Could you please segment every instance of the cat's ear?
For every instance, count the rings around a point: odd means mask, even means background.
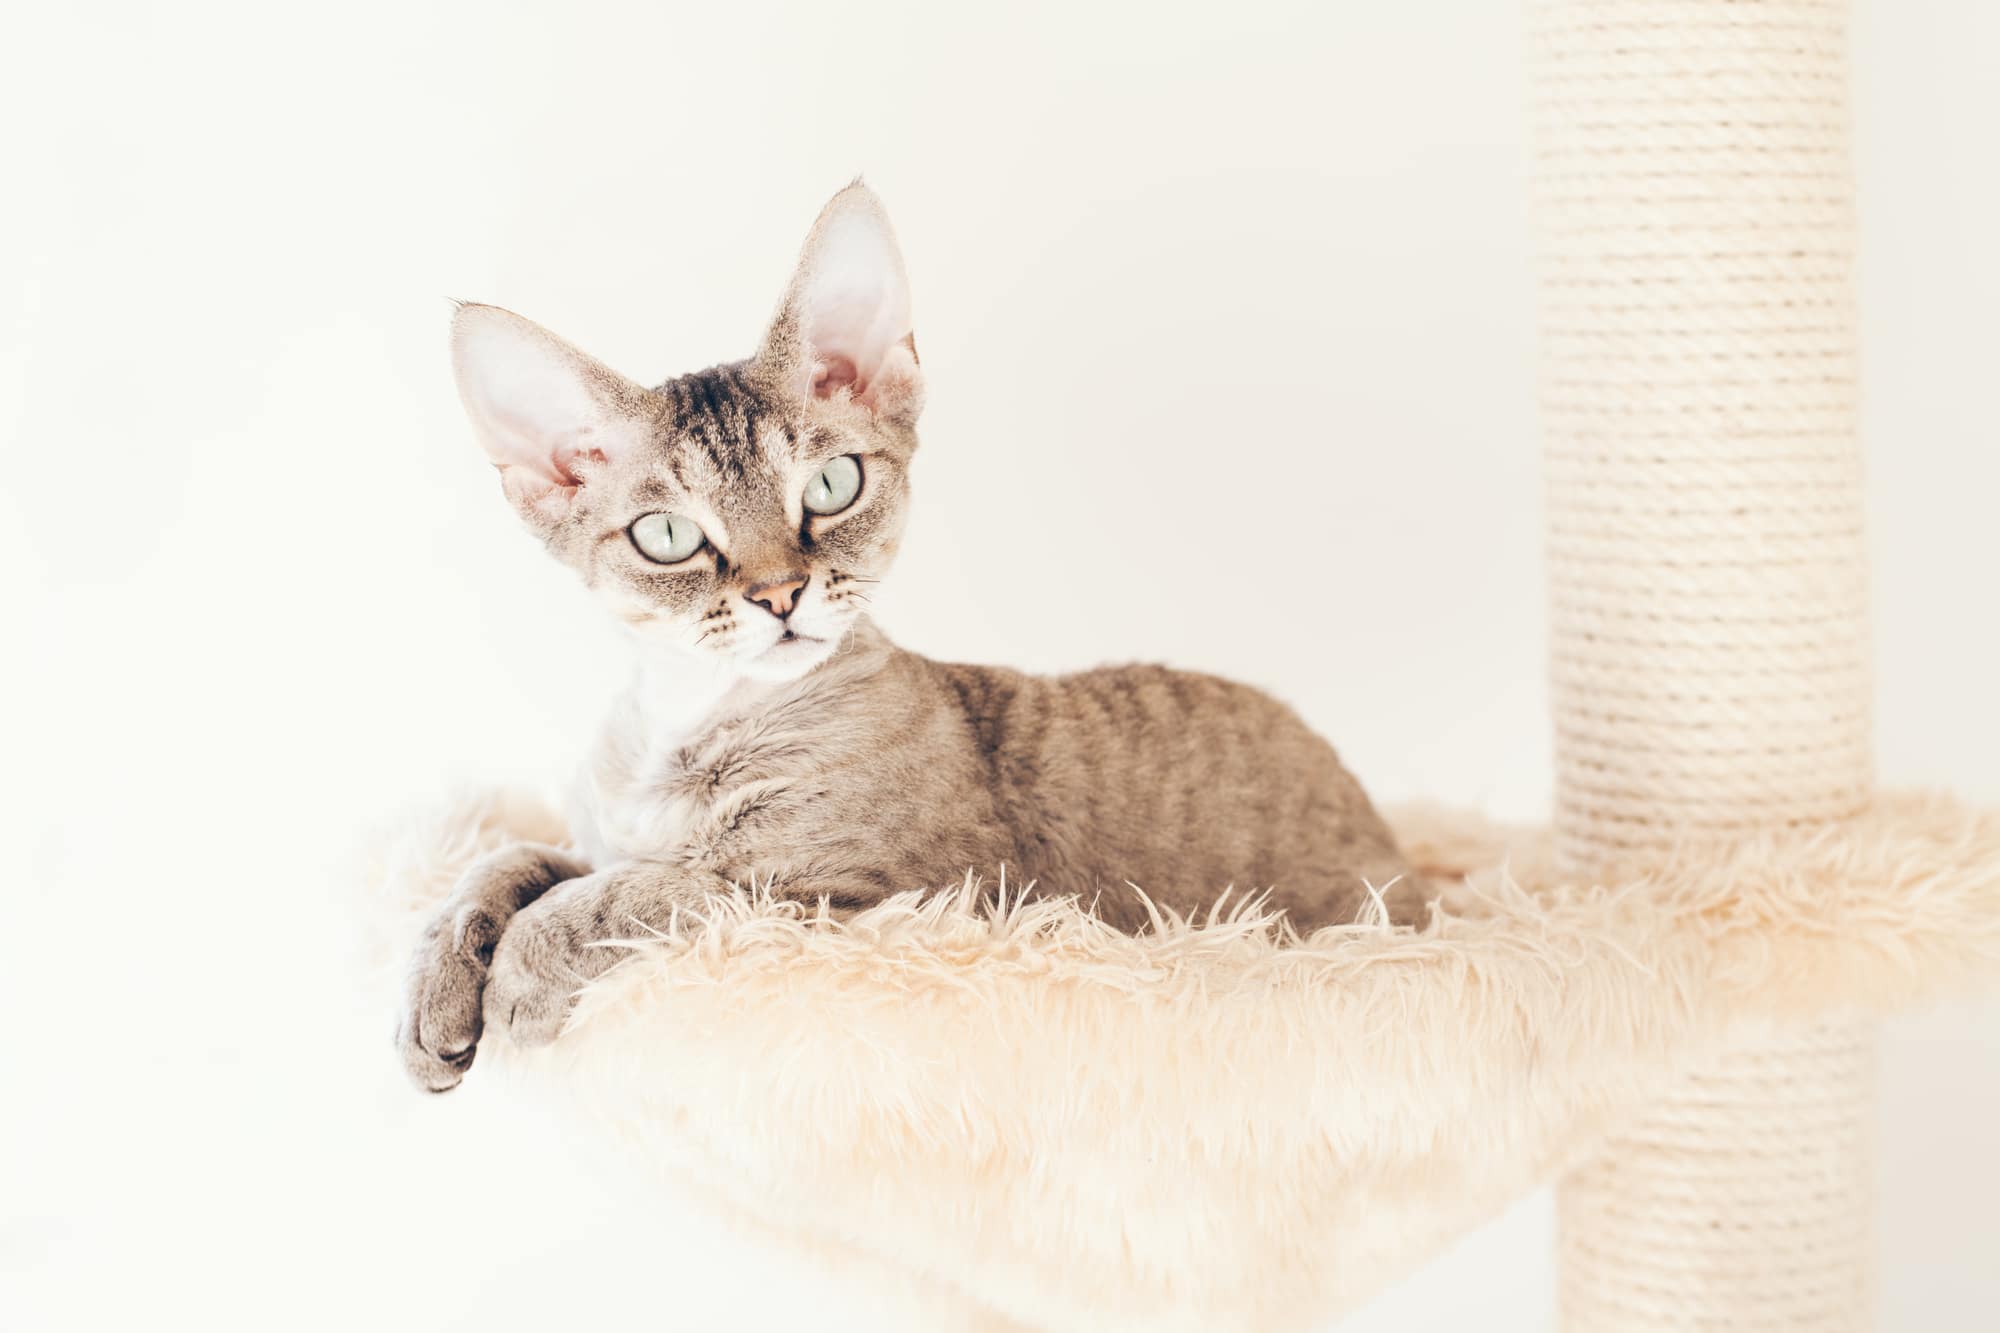
[[[618,460],[647,438],[646,391],[531,321],[498,307],[466,303],[457,310],[451,334],[453,368],[460,396],[479,439],[502,476],[505,492],[530,518],[556,518],[564,512],[594,466]]]
[[[902,258],[885,210],[874,193],[858,181],[836,194],[821,212],[806,242],[794,277],[754,363],[780,391],[798,399],[849,397],[885,418],[914,420],[921,406],[922,382],[915,346],[908,285]]]

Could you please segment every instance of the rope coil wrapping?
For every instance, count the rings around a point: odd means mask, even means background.
[[[1871,790],[1870,693],[1857,393],[1853,191],[1849,152],[1845,3],[1836,0],[1532,0],[1529,16],[1551,612],[1559,860],[1584,875],[1682,836],[1847,817]],[[1570,1330],[1853,1329],[1869,1322],[1871,1044],[1865,1031],[1828,1028],[1734,1051],[1691,1081],[1648,1121],[1620,1134],[1560,1191],[1564,1317]]]

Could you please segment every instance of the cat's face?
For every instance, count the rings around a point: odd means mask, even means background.
[[[921,390],[902,264],[885,216],[873,194],[857,184],[835,196],[816,223],[786,297],[758,353],[749,360],[687,375],[648,390],[625,379],[528,321],[496,307],[465,305],[453,323],[454,366],[467,411],[523,518],[641,638],[716,661],[743,675],[780,681],[802,675],[833,653],[893,559],[905,520]]]

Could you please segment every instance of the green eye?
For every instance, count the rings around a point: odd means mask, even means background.
[[[643,516],[632,523],[628,530],[633,545],[648,559],[661,564],[674,564],[686,560],[700,550],[706,542],[705,534],[698,524],[683,515],[671,513],[651,513]]]
[[[849,455],[830,460],[806,485],[802,498],[803,507],[809,513],[823,515],[838,513],[852,504],[860,489],[863,474],[857,457]]]

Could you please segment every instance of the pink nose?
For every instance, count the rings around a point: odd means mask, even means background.
[[[762,606],[769,612],[780,619],[788,617],[795,608],[799,596],[808,584],[804,577],[788,576],[783,579],[753,586],[744,593],[746,600]]]

